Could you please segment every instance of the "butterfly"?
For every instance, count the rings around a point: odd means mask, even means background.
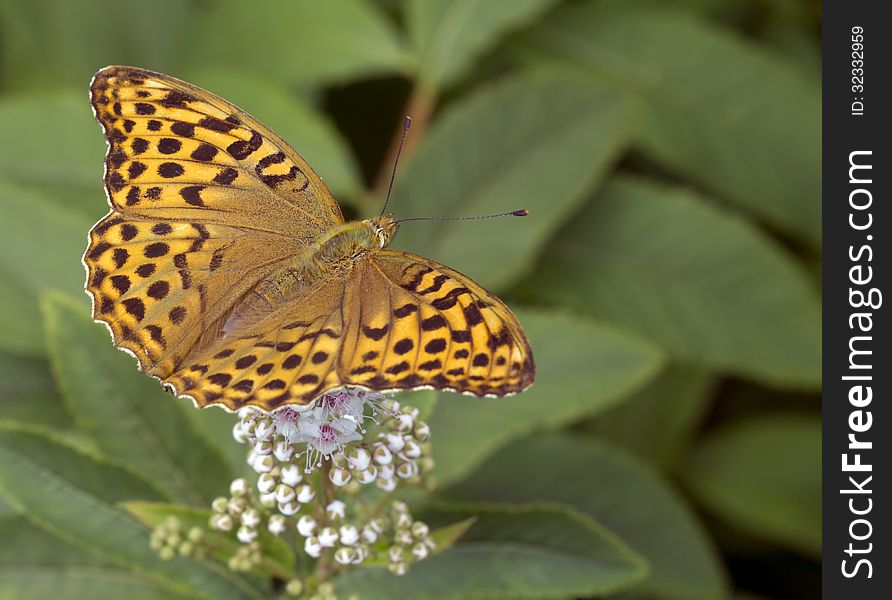
[[[430,388],[497,397],[522,391],[533,382],[535,370],[530,344],[519,322],[503,302],[468,277],[422,256],[386,249],[399,224],[391,215],[345,223],[339,206],[322,180],[291,146],[257,120],[214,94],[166,75],[132,67],[112,66],[100,70],[90,83],[91,105],[108,141],[104,180],[111,211],[89,231],[89,243],[83,257],[94,320],[108,326],[115,345],[136,357],[140,371],[158,379],[173,394],[191,399],[198,408],[217,404],[232,412],[248,405],[269,412],[286,405],[310,405],[326,392],[348,385],[383,391]]]

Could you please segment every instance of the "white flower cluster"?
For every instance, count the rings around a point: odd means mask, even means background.
[[[372,553],[379,560],[385,555],[393,573],[404,574],[410,561],[424,559],[434,547],[426,524],[413,520],[404,502],[392,503],[387,516],[379,517],[382,511],[387,512],[389,499],[400,481],[420,482],[421,476],[432,468],[426,444],[430,434],[429,426],[418,418],[418,410],[364,389],[347,387],[326,395],[312,408],[301,410],[286,407],[268,415],[250,409],[241,413],[232,433],[237,442],[249,445],[247,462],[258,475],[256,493],[244,478],[232,481],[229,497],[216,498],[212,504],[211,528],[220,531],[234,531],[245,547],[255,548],[261,526],[278,537],[292,527],[304,538],[303,549],[312,558],[326,555],[340,565],[361,565]],[[371,482],[386,494],[375,509],[361,509],[352,497]],[[365,419],[374,421],[376,433],[371,441],[363,442]],[[236,566],[243,568],[253,555],[249,551]],[[339,488],[346,492],[346,503],[337,497]]]

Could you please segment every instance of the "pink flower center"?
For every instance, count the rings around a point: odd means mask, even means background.
[[[335,442],[337,438],[337,433],[334,428],[327,424],[320,425],[319,436],[320,441],[328,443]]]

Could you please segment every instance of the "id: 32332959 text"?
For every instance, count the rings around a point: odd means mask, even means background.
[[[862,26],[853,26],[851,30],[851,91],[853,95],[853,100],[851,106],[851,114],[854,116],[863,116],[864,106],[864,30]]]

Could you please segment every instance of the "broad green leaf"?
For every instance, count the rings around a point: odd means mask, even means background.
[[[639,98],[643,109],[637,139],[642,151],[661,165],[695,181],[722,197],[787,231],[818,245],[821,238],[821,109],[820,82],[805,78],[799,67],[682,9],[652,6],[645,10],[628,10],[622,3],[594,1],[571,3],[553,13],[530,33],[525,46],[538,63],[544,58],[581,66],[597,81],[608,81]]]
[[[580,317],[528,310],[519,311],[519,317],[530,339],[537,368],[537,380],[531,388],[517,396],[499,399],[483,399],[442,393],[430,421],[432,450],[436,466],[432,474],[440,481],[452,481],[466,474],[490,454],[512,439],[536,431],[556,428],[603,410],[648,381],[658,370],[662,356],[652,346],[637,339]]]
[[[400,577],[391,575],[383,569],[368,569],[348,574],[337,581],[338,595],[356,594],[364,600],[479,600],[496,598],[545,599],[599,595],[619,590],[641,579],[646,572],[645,563],[611,534],[583,515],[565,508],[550,506],[527,506],[517,507],[478,505],[463,510],[446,512],[445,518],[452,521],[459,515],[475,515],[478,519],[455,547],[412,565],[407,575]]]
[[[66,208],[73,208],[92,220],[97,220],[109,210],[102,185],[103,162],[105,146],[100,128],[93,118],[86,92],[89,81],[88,77],[82,82],[81,91],[49,94],[32,94],[2,98],[0,102],[0,137],[16,142],[0,146],[0,178],[43,192],[48,200]]]
[[[201,528],[209,545],[213,547],[212,556],[222,560],[232,556],[242,544],[236,539],[235,534],[215,531],[208,528],[208,522],[211,515],[210,510],[192,508],[179,505],[145,502],[127,502],[121,506],[146,526],[153,528],[162,523],[169,517],[176,517],[186,530],[195,527]],[[295,562],[295,558],[290,548],[280,539],[269,533],[263,525],[259,530],[258,540],[261,545],[263,558],[257,568],[267,574],[284,578],[290,578]]]
[[[47,362],[39,359],[21,357],[6,353],[0,352],[0,419],[7,421],[19,421],[39,426],[63,430],[73,429],[73,421],[55,388],[53,379]]]
[[[568,304],[655,341],[674,358],[754,378],[773,385],[815,388],[821,383],[821,310],[818,295],[802,269],[772,240],[749,223],[705,202],[703,198],[693,192],[617,176],[552,240],[537,269],[523,287],[532,298]]]
[[[685,477],[687,485],[704,506],[740,531],[792,548],[813,557],[820,557],[821,549],[821,459],[821,423],[818,417],[794,416],[790,415],[755,418],[731,424],[710,434],[692,453],[686,467]]]
[[[715,385],[714,378],[703,369],[690,366],[670,365],[647,385],[622,403],[610,408],[583,424],[580,429],[611,442],[663,469],[672,469],[686,451],[708,405],[708,401]]]
[[[135,65],[173,71],[183,55],[183,42],[194,28],[192,3],[175,0],[159,0],[151,4],[151,11],[141,0],[80,0],[76,3],[65,0],[35,0],[28,2],[1,0],[0,5],[0,51],[4,90],[43,89],[65,87],[83,90],[83,103],[87,105],[87,90],[90,79],[97,70],[109,64]]]
[[[417,57],[417,75],[422,86],[431,89],[448,85],[473,68],[475,59],[484,51],[496,45],[503,34],[535,20],[538,15],[557,3],[557,0],[515,0],[511,2],[494,2],[487,0],[406,0],[404,10],[406,25]]]
[[[246,72],[252,72],[285,84],[296,82],[326,82],[405,69],[408,59],[392,25],[374,4],[363,0],[338,0],[323,2],[280,2],[273,0],[259,0],[248,6],[238,0],[219,0],[208,6],[205,14],[188,37],[190,48],[187,59],[192,66],[224,64]]]
[[[3,571],[12,571],[24,567],[97,567],[110,566],[109,562],[61,539],[31,524],[25,517],[15,514],[6,514],[0,518],[0,537],[4,543],[0,545],[0,582]],[[0,598],[3,598],[3,584],[0,583]]]
[[[717,557],[696,519],[675,491],[657,474],[638,461],[609,446],[586,440],[554,435],[541,435],[512,443],[488,460],[466,480],[446,492],[445,496],[471,501],[514,502],[558,502],[571,506],[588,515],[614,533],[649,562],[651,574],[636,590],[643,596],[687,600],[720,598],[724,596],[726,585]]]
[[[0,265],[0,350],[21,355],[36,357],[44,354],[44,342],[38,334],[40,330],[40,316],[38,308],[33,301],[33,296],[19,279],[11,275],[5,266]]]
[[[18,566],[6,569],[0,568],[0,600],[45,600],[49,598],[56,600],[157,600],[161,597],[165,600],[195,600],[208,597],[197,594],[178,590],[167,584],[122,569],[89,567],[71,568]]]
[[[83,292],[85,272],[80,260],[86,246],[86,235],[91,223],[77,211],[55,204],[37,191],[0,180],[0,204],[3,208],[4,233],[0,238],[0,299],[0,343],[5,350],[32,355],[43,354],[41,322],[36,300],[40,291],[51,289],[60,289],[79,297],[86,311],[89,307],[89,302]],[[14,335],[20,340],[7,341]]]
[[[148,546],[149,531],[116,507],[117,503],[129,500],[159,498],[155,488],[121,467],[80,451],[53,436],[28,430],[9,423],[0,424],[0,496],[37,526],[116,565],[163,582],[179,592],[208,600],[254,598],[259,596],[239,578],[213,564],[201,564],[180,558],[167,562],[161,560]]]
[[[576,77],[524,75],[457,101],[432,127],[394,189],[392,207],[400,216],[479,215],[524,208],[531,212],[529,217],[495,219],[484,222],[422,221],[403,224],[396,238],[396,246],[445,263],[493,289],[506,285],[527,269],[542,245],[585,199],[585,194],[609,166],[625,140],[627,108],[623,98],[602,86],[590,85]]]
[[[133,358],[115,349],[105,328],[92,322],[85,311],[61,294],[52,294],[43,299],[51,364],[70,411],[80,429],[93,438],[104,453],[130,465],[153,481],[171,497],[192,504],[202,505],[227,488],[233,474],[219,454],[204,437],[197,432],[183,411],[194,409],[182,400],[163,392],[157,381],[138,373]]]
[[[307,103],[285,86],[255,75],[219,68],[203,68],[188,76],[190,82],[207,89],[233,103],[254,116],[290,143],[319,175],[337,196],[355,197],[361,188],[358,172],[348,147],[334,126],[324,114]]]

